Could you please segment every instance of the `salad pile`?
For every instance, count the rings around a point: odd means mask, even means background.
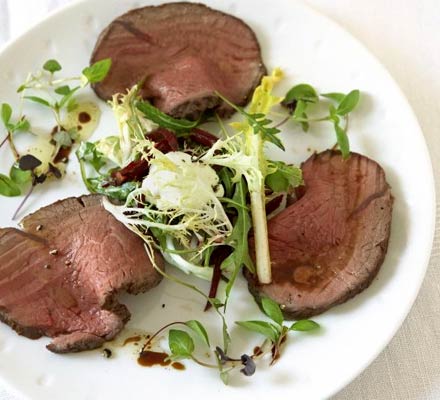
[[[196,320],[171,322],[157,332],[169,331],[170,359],[190,358],[204,366],[219,368],[221,378],[226,382],[229,371],[239,366],[245,375],[252,375],[255,370],[254,360],[271,353],[272,364],[279,356],[281,347],[290,331],[307,331],[319,327],[314,321],[304,320],[285,326],[280,305],[267,298],[262,299],[261,308],[272,321],[236,321],[240,326],[264,335],[265,340],[257,353],[232,359],[227,353],[231,339],[225,317],[226,309],[232,288],[242,267],[257,275],[260,284],[271,283],[271,268],[267,229],[267,219],[281,211],[295,199],[295,189],[303,184],[301,169],[297,166],[270,159],[266,154],[272,145],[284,150],[279,134],[283,125],[289,123],[298,124],[307,132],[312,123],[329,122],[336,135],[335,145],[345,158],[349,157],[348,117],[359,101],[359,90],[354,90],[347,94],[334,92],[319,95],[313,87],[307,84],[294,85],[283,97],[274,94],[276,85],[284,76],[279,68],[262,79],[246,109],[236,106],[220,93],[219,97],[237,111],[239,120],[226,124],[216,114],[206,115],[196,121],[172,118],[141,98],[137,84],[125,93],[116,94],[110,102],[118,127],[118,134],[95,141],[80,137],[77,126],[69,126],[61,116],[63,111],[68,115],[80,107],[74,94],[88,84],[102,80],[110,68],[111,60],[103,60],[85,69],[79,78],[60,79],[53,76],[62,68],[56,60],[49,60],[40,72],[31,75],[19,89],[22,101],[32,101],[52,110],[56,121],[56,128],[49,137],[54,147],[45,170],[41,170],[42,161],[32,154],[18,154],[13,139],[18,133],[33,134],[30,122],[21,111],[14,121],[12,109],[7,103],[2,104],[1,115],[7,134],[2,144],[9,143],[15,159],[9,176],[0,175],[0,195],[16,196],[21,194],[20,185],[30,184],[30,189],[50,177],[61,178],[64,172],[55,161],[61,149],[78,145],[76,152],[83,180],[89,192],[105,194],[104,207],[120,221],[142,238],[153,266],[164,276],[197,292],[206,299],[206,309],[213,308],[222,320],[223,344],[214,349],[217,364],[211,365],[194,357],[194,342],[188,331],[197,336],[210,348],[209,336],[203,324]],[[209,294],[157,267],[155,259],[159,251],[170,265],[210,282]],[[28,90],[45,92],[59,97],[51,102],[47,96],[23,95]],[[328,114],[316,116],[317,108],[322,109],[322,101],[328,108]],[[218,293],[221,280],[226,282],[223,293]],[[186,331],[169,328],[179,324],[186,327]],[[72,81],[80,82],[72,88],[67,83]],[[254,246],[250,248],[249,237],[253,238]]]

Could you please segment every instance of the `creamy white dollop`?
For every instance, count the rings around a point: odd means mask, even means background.
[[[151,160],[150,169],[149,173],[142,183],[143,193],[147,201],[153,204],[160,210],[171,210],[175,209],[194,210],[199,210],[205,208],[207,204],[211,204],[213,199],[224,195],[224,191],[222,185],[220,185],[218,176],[213,168],[203,163],[197,161],[193,162],[190,155],[179,151],[167,153]]]

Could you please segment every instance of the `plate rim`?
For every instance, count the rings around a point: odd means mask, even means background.
[[[419,266],[420,270],[414,292],[408,300],[407,310],[402,315],[389,334],[382,338],[381,343],[365,362],[361,363],[342,379],[340,384],[334,387],[328,394],[329,399],[339,393],[357,378],[372,364],[391,342],[403,325],[405,321],[414,308],[414,304],[421,291],[430,261],[435,236],[436,220],[437,216],[436,201],[437,196],[436,191],[434,170],[427,142],[417,115],[403,90],[385,65],[359,38],[339,23],[303,0],[295,0],[294,3],[320,19],[324,19],[328,25],[349,37],[382,72],[390,84],[392,84],[410,113],[407,117],[413,120],[414,124],[417,128],[417,134],[423,144],[423,160],[430,172],[429,177],[424,177],[428,184],[430,195],[430,209],[429,213],[432,217],[428,228],[429,234],[429,239],[425,245],[423,256],[424,262]],[[35,22],[17,36],[8,39],[0,48],[0,55],[12,48],[16,42],[21,40],[32,32],[61,14],[67,13],[78,7],[82,7],[85,3],[92,3],[96,0],[74,0],[69,3],[61,6],[47,13],[45,17]],[[6,391],[19,399],[31,399],[28,394],[21,392],[19,388],[7,380],[0,373],[0,384]],[[153,2],[160,4],[174,2],[180,0],[157,0]],[[204,0],[185,0],[187,1],[204,3]],[[281,2],[290,3],[286,0],[275,0]],[[142,7],[141,3],[133,8]],[[251,0],[239,0],[243,2]]]

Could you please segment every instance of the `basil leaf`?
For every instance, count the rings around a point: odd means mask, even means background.
[[[55,92],[56,93],[62,95],[66,95],[70,93],[71,91],[70,87],[68,85],[64,85],[64,86],[59,87],[54,90]]]
[[[28,154],[23,156],[18,160],[18,164],[20,169],[25,171],[29,171],[34,169],[42,164],[42,162],[37,158],[31,154]]]
[[[278,339],[280,333],[277,327],[269,322],[254,320],[250,321],[236,321],[235,323],[240,326],[252,331],[259,333],[270,339],[274,344]]]
[[[168,342],[173,358],[190,358],[194,350],[194,343],[192,339],[188,333],[184,331],[180,330],[170,329],[168,337]]]
[[[187,326],[192,330],[209,346],[210,346],[208,335],[205,328],[203,326],[199,321],[195,320],[192,320],[185,322],[186,327]]]
[[[43,64],[43,69],[49,72],[53,73],[61,70],[62,68],[58,61],[54,59],[49,59],[51,60],[46,61],[44,65]]]
[[[3,103],[1,107],[1,118],[5,126],[8,125],[12,115],[12,109],[10,105],[6,103]]]
[[[344,159],[348,159],[350,152],[350,148],[348,136],[345,130],[341,128],[338,124],[339,123],[334,123],[334,128],[336,133],[338,145]]]
[[[359,102],[360,94],[359,90],[353,90],[345,96],[343,100],[340,103],[337,109],[336,108],[336,113],[339,115],[344,116],[346,115],[354,109],[358,103]]]
[[[321,94],[321,96],[335,101],[339,103],[345,98],[345,94],[343,93],[335,92],[331,92],[329,93]]]
[[[298,101],[302,101],[312,103],[316,103],[318,100],[318,96],[315,89],[311,85],[305,84],[298,84],[289,90],[285,96],[283,101],[283,105],[289,103],[295,100]]]
[[[90,66],[83,69],[82,74],[86,79],[88,83],[96,83],[102,81],[107,75],[111,67],[112,63],[110,57],[102,60],[98,61]]]
[[[184,119],[177,119],[170,116],[164,113],[149,103],[149,102],[140,101],[135,105],[146,117],[160,126],[175,131],[190,130],[194,128],[198,125],[200,121],[191,121]]]
[[[18,185],[8,177],[6,175],[0,174],[0,194],[4,196],[11,197],[19,196],[21,193],[21,191]]]
[[[276,302],[271,299],[267,297],[262,297],[261,300],[262,309],[266,315],[279,325],[282,326],[282,324],[284,320],[281,310],[279,306]]]
[[[19,168],[15,163],[11,168],[10,173],[10,177],[12,181],[18,184],[23,184],[27,183],[31,181],[31,172],[29,171],[23,170]]]
[[[52,107],[50,103],[46,100],[40,97],[36,96],[24,96],[25,99],[38,103],[47,107]]]
[[[314,330],[320,328],[319,324],[312,320],[300,320],[294,323],[293,323],[289,329],[289,330],[294,331],[309,331]]]

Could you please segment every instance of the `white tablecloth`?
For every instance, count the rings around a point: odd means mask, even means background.
[[[407,96],[418,117],[428,143],[436,176],[437,194],[440,187],[440,0],[305,0],[316,9],[331,17],[360,39],[388,68]],[[437,268],[440,264],[440,231],[438,227],[429,269],[418,299],[403,326],[386,349],[363,374],[336,396],[333,400],[391,400],[440,399],[440,272]],[[40,19],[44,18],[48,12],[73,0],[0,0],[0,45],[7,40],[16,36]],[[0,400],[16,400],[6,392],[0,386]],[[440,203],[437,203],[438,215],[440,212]]]

